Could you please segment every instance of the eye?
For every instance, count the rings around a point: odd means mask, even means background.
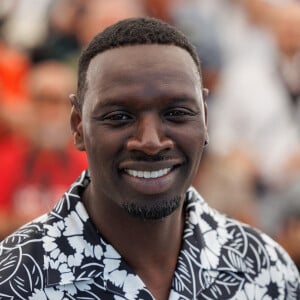
[[[120,126],[125,125],[133,120],[133,116],[127,112],[120,111],[116,111],[107,114],[102,117],[102,120],[105,124],[113,126]]]
[[[186,112],[181,110],[172,110],[168,112],[164,115],[171,117],[177,117],[186,115]]]
[[[125,121],[131,119],[131,118],[128,114],[122,113],[112,113],[110,114],[104,118],[105,120],[120,121]]]
[[[167,110],[164,114],[164,118],[165,118],[170,121],[177,122],[182,122],[186,121],[191,117],[196,115],[196,113],[184,108],[175,108]]]

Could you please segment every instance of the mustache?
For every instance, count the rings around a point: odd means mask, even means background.
[[[174,159],[178,159],[179,155],[172,154],[160,153],[154,155],[150,155],[143,153],[131,153],[128,155],[128,159],[132,161],[137,161],[152,162],[165,161]]]

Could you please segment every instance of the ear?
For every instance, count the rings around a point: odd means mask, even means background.
[[[206,100],[209,94],[209,90],[205,88],[203,88],[203,94],[204,110],[205,121],[206,131],[206,135],[205,140],[208,145],[209,140],[208,129],[208,111],[207,104]]]
[[[206,100],[206,98],[207,98],[209,94],[209,90],[207,88],[203,88],[202,91],[204,100]]]
[[[208,117],[207,108],[207,104],[205,100],[204,104],[205,118],[205,132],[206,130],[205,135],[205,144],[206,146],[209,142],[208,127]]]
[[[73,138],[74,144],[76,148],[80,151],[85,151],[84,139],[83,135],[82,120],[82,116],[80,108],[79,108],[77,99],[76,95],[72,94],[69,97],[71,101],[72,107],[71,111],[70,122]]]

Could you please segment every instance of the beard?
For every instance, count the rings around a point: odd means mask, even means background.
[[[156,204],[151,203],[151,205],[145,205],[133,203],[124,203],[122,206],[129,215],[136,218],[143,220],[160,220],[170,215],[171,214],[179,207],[181,198],[182,197],[178,196],[170,200],[166,201],[162,203],[154,203]]]

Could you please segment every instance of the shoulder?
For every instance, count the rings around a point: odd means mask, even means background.
[[[43,282],[44,275],[43,266],[44,261],[43,258],[44,251],[42,242],[44,234],[44,225],[47,215],[45,215],[25,225],[2,241],[0,244],[0,287],[1,295],[11,295],[13,290],[16,294],[22,295],[27,289],[31,289],[35,285],[38,287],[42,287],[44,283]]]
[[[228,248],[228,252],[236,251],[244,261],[244,266],[246,270],[251,269],[254,273],[258,274],[263,270],[268,270],[270,275],[280,274],[281,279],[290,282],[296,282],[299,278],[298,271],[294,263],[286,251],[286,250],[269,236],[258,229],[230,218],[226,218],[227,223],[226,227],[230,235],[230,238],[226,244]]]
[[[259,230],[248,225],[232,219],[227,218],[227,229],[230,234],[230,238],[224,246],[220,261],[220,264],[226,267],[230,264],[236,268],[247,279],[243,289],[239,291],[239,297],[247,293],[247,287],[254,285],[256,290],[263,294],[267,295],[272,298],[281,299],[299,299],[300,295],[300,279],[298,269],[286,251],[275,241],[270,237]]]
[[[277,286],[279,290],[288,295],[293,295],[292,299],[296,299],[296,295],[300,296],[299,291],[299,286],[300,282],[298,270],[288,254],[280,245],[267,235],[259,230],[222,214],[208,205],[194,189],[191,190],[189,205],[191,206],[189,214],[192,216],[191,222],[196,222],[199,227],[200,234],[205,244],[204,248],[210,256],[214,256],[215,263],[213,268],[223,274],[235,274],[238,276],[258,285],[266,287],[273,284]]]

